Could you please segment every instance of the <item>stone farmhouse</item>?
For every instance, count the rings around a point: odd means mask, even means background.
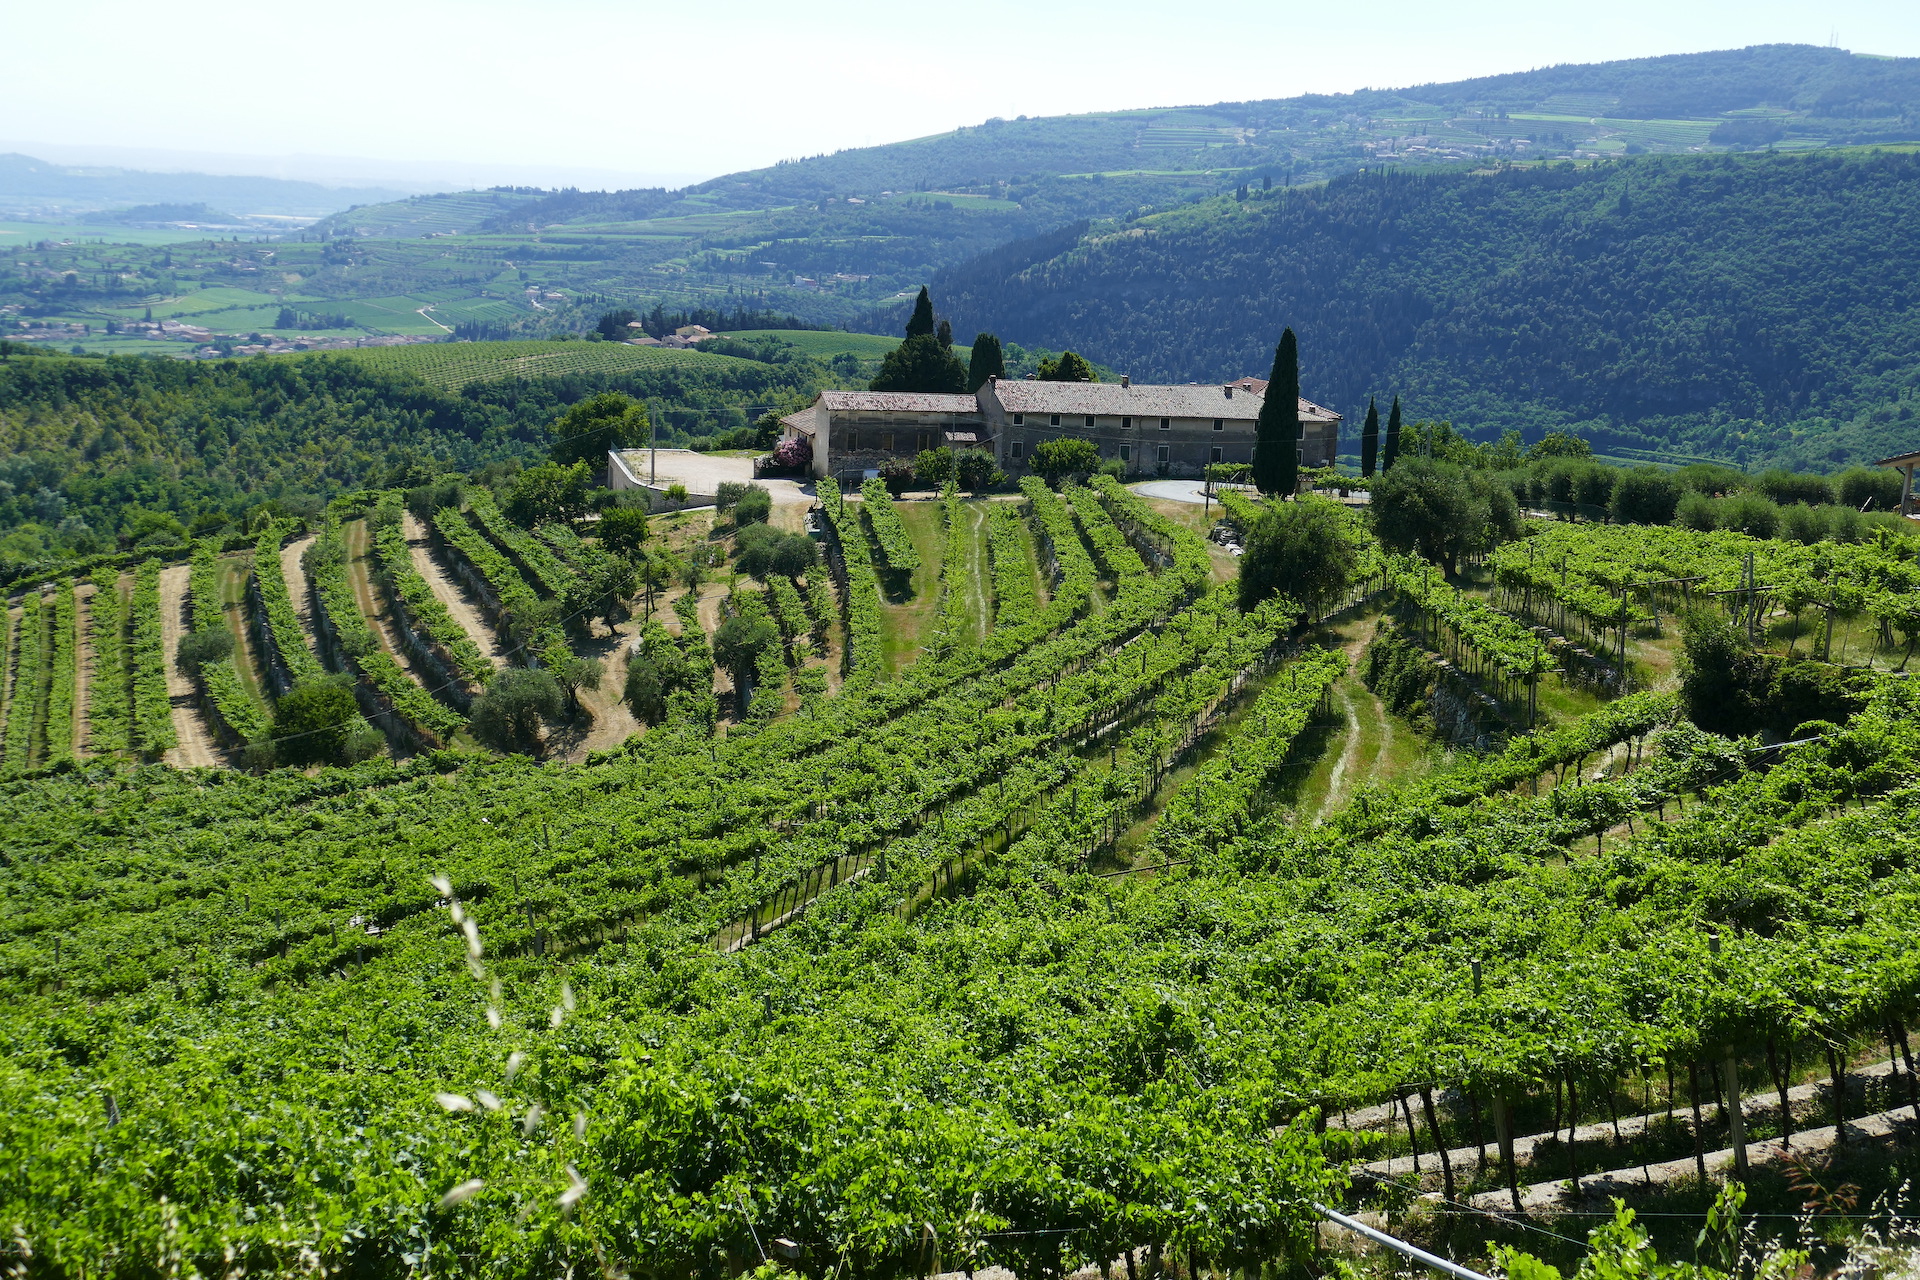
[[[1266,382],[1252,377],[1225,384],[1134,385],[1124,376],[1117,384],[990,379],[974,395],[826,390],[811,406],[781,419],[785,438],[803,438],[812,446],[811,475],[855,482],[892,459],[909,459],[928,448],[984,448],[1012,475],[1024,474],[1039,443],[1059,437],[1078,437],[1095,443],[1103,458],[1121,460],[1129,475],[1198,478],[1209,463],[1250,463]],[[1302,398],[1299,402],[1301,466],[1331,466],[1337,450],[1341,414]]]

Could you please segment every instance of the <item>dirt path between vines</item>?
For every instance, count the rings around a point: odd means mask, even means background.
[[[597,637],[581,648],[581,656],[594,659],[601,667],[601,683],[598,689],[581,688],[578,693],[579,702],[592,719],[584,732],[562,742],[566,760],[573,763],[583,762],[590,753],[614,749],[643,728],[624,700],[624,687],[629,657],[629,645],[643,621],[636,615],[604,637]]]
[[[348,559],[348,574],[358,608],[363,618],[373,626],[382,646],[407,674],[424,688],[431,688],[430,683],[416,667],[412,657],[403,644],[390,614],[374,588],[369,560],[370,534],[367,521],[363,518],[344,524],[342,528]]]
[[[311,653],[318,655],[310,586],[302,564],[302,558],[306,550],[316,539],[316,535],[307,535],[285,544],[280,553],[282,571],[294,611],[302,626],[302,639]]]
[[[414,566],[449,613],[493,664],[497,670],[509,666],[509,660],[496,632],[486,622],[477,607],[453,577],[433,554],[425,526],[410,512],[403,514],[403,529]]]
[[[76,667],[73,714],[74,754],[78,757],[92,754],[87,748],[91,738],[89,719],[90,695],[94,674],[94,655],[91,632],[91,601],[98,588],[84,583],[75,587]]]
[[[697,617],[709,643],[713,641],[721,623],[720,610],[726,589],[718,584],[708,584],[702,587],[697,609]],[[733,690],[731,677],[716,663],[713,679],[713,688],[716,696],[729,697]]]
[[[164,753],[164,761],[175,768],[218,767],[224,763],[215,744],[215,739],[197,705],[194,684],[179,670],[176,659],[185,628],[184,612],[187,600],[190,570],[186,564],[163,568],[159,577],[163,654],[172,721],[177,741],[176,746]]]

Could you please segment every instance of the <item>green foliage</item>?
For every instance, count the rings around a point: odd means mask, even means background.
[[[779,642],[779,636],[774,624],[763,610],[756,613],[737,613],[723,621],[714,634],[713,647],[716,662],[732,674],[736,688],[744,688],[752,682],[752,676],[762,651]]]
[[[1315,316],[1306,394],[1326,404],[1356,405],[1381,384],[1402,386],[1407,400],[1471,419],[1474,432],[1579,430],[1597,446],[1821,469],[1909,449],[1920,363],[1907,356],[1883,364],[1878,353],[1915,351],[1920,323],[1903,301],[1916,289],[1920,221],[1893,212],[1920,207],[1920,157],[1904,151],[1643,157],[1590,165],[1513,166],[1482,173],[1381,169],[1243,204],[1224,199],[1140,220],[1144,235],[1102,234],[1019,264],[1018,271],[963,267],[941,281],[954,309],[1016,342],[1045,333],[1148,380],[1195,381],[1263,359],[1259,334],[1292,317]],[[1571,226],[1594,256],[1567,252]]]
[[[471,709],[470,726],[475,739],[504,753],[539,754],[542,734],[545,723],[559,719],[566,706],[560,683],[547,671],[514,667],[499,673],[484,693],[475,699]]]
[[[357,729],[362,723],[357,705],[347,682],[339,678],[326,678],[299,683],[276,703],[271,731],[275,752],[281,761],[295,766],[348,763]]]
[[[1389,469],[1372,491],[1371,504],[1381,543],[1394,550],[1416,552],[1454,577],[1460,555],[1490,548],[1497,540],[1519,533],[1518,510],[1509,489],[1482,473],[1466,471],[1452,464],[1420,458],[1405,458]]]
[[[1609,502],[1609,515],[1616,521],[1632,523],[1665,524],[1672,521],[1681,498],[1681,486],[1666,473],[1652,468],[1623,470],[1615,482]]]
[[[554,422],[549,452],[555,461],[562,464],[585,462],[595,466],[603,465],[608,451],[642,446],[649,441],[650,427],[646,405],[621,392],[610,391],[591,397],[572,406]]]
[[[161,562],[149,559],[136,568],[130,608],[131,625],[130,662],[133,691],[133,735],[136,746],[149,757],[157,757],[176,744],[171,712],[171,701],[166,678],[159,584]]]
[[[516,475],[504,506],[505,513],[516,523],[528,529],[541,524],[571,521],[583,517],[591,508],[592,470],[585,462],[575,462],[570,465],[551,463],[527,468]]]
[[[612,553],[632,558],[640,553],[649,533],[647,512],[639,508],[616,507],[603,511],[596,529],[602,545]]]
[[[120,592],[121,570],[116,566],[96,569],[91,577],[95,589],[88,606],[90,636],[93,665],[89,682],[88,727],[88,746],[95,755],[105,755],[128,750],[132,694],[128,680],[127,605]],[[5,628],[0,626],[0,670],[5,670]]]
[[[1428,652],[1396,627],[1381,626],[1362,655],[1360,674],[1364,685],[1377,695],[1392,713],[1412,719],[1421,715],[1434,682],[1435,670]]]
[[[810,571],[817,563],[817,551],[814,543],[807,535],[776,530],[765,524],[755,524],[743,529],[736,539],[737,567],[762,582],[772,576],[796,578]]]
[[[920,488],[940,490],[954,477],[954,452],[947,449],[927,449],[920,452],[915,459],[913,466],[914,483]]]
[[[998,337],[990,332],[977,335],[972,345],[968,367],[968,390],[976,391],[991,378],[1005,375],[1004,355]]]
[[[1298,415],[1299,381],[1299,362],[1296,336],[1290,326],[1284,332],[1275,350],[1267,390],[1256,424],[1253,471],[1255,485],[1262,494],[1292,496],[1298,486],[1300,423]]]
[[[378,530],[373,541],[378,576],[403,617],[441,653],[454,675],[476,686],[485,684],[493,677],[493,664],[449,611],[415,567],[404,533],[398,525],[391,525]]]
[[[1380,422],[1375,400],[1370,396],[1362,433],[1361,474],[1364,479],[1373,476],[1378,466]]]
[[[963,449],[954,454],[954,480],[961,487],[977,495],[1006,483],[1006,475],[997,466],[992,453],[981,449]]]
[[[737,499],[732,508],[732,515],[736,528],[743,528],[757,523],[764,524],[770,519],[772,504],[771,492],[762,487],[753,485]]]
[[[1098,449],[1093,442],[1075,437],[1060,437],[1041,442],[1034,450],[1031,465],[1032,470],[1056,489],[1063,483],[1083,479],[1098,470],[1101,461]]]
[[[1402,428],[1400,400],[1397,394],[1392,401],[1380,466],[1382,472],[1390,469],[1399,458]]]
[[[1064,352],[1056,359],[1045,359],[1040,362],[1037,373],[1038,380],[1065,382],[1098,382],[1099,378],[1090,362],[1075,352],[1069,350]]]
[[[863,483],[861,510],[887,567],[893,572],[904,573],[920,567],[921,559],[883,481],[871,478]]]
[[[879,371],[869,384],[870,390],[883,391],[962,394],[967,391],[967,368],[930,334],[910,337],[885,357]]]
[[[928,288],[923,285],[920,289],[911,314],[905,328],[905,337],[910,340],[919,337],[932,337],[935,333],[935,319]]]
[[[1251,610],[1276,592],[1290,598],[1307,618],[1317,618],[1346,591],[1360,555],[1341,508],[1327,500],[1308,496],[1294,502],[1266,506],[1247,535],[1239,579],[1239,600],[1242,610]]]

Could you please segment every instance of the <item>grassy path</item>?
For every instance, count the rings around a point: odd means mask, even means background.
[[[281,566],[292,606],[302,628],[302,643],[318,657],[313,620],[311,587],[302,563],[304,553],[315,540],[315,535],[309,534],[288,542],[281,550]]]
[[[222,558],[218,563],[220,596],[223,619],[234,640],[234,664],[244,690],[262,713],[270,716],[273,708],[260,675],[261,669],[248,623],[246,608],[246,592],[251,570],[249,553]]]
[[[374,631],[384,649],[416,683],[430,690],[433,682],[425,679],[401,641],[390,614],[373,586],[370,561],[371,538],[368,521],[362,518],[346,522],[341,526],[347,557],[348,575],[359,612]]]
[[[881,641],[883,656],[889,670],[897,674],[918,658],[936,616],[940,592],[940,574],[944,556],[944,534],[941,504],[923,501],[894,504],[923,563],[909,575],[905,594],[895,594],[898,575],[882,573]]]
[[[978,645],[984,641],[993,624],[993,605],[991,587],[991,570],[987,549],[987,508],[984,503],[970,502],[963,505],[962,510],[968,522],[967,537],[966,592],[969,623],[962,638],[967,645]]]

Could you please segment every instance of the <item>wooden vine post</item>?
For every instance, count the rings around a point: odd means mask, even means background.
[[[1733,1153],[1736,1176],[1744,1181],[1749,1174],[1749,1163],[1744,1138],[1744,1123],[1738,1062],[1733,1042],[1729,1040],[1723,1048],[1725,1104],[1729,1127],[1729,1144]],[[1721,952],[1721,941],[1718,933],[1709,933],[1710,953],[1717,958]]]

